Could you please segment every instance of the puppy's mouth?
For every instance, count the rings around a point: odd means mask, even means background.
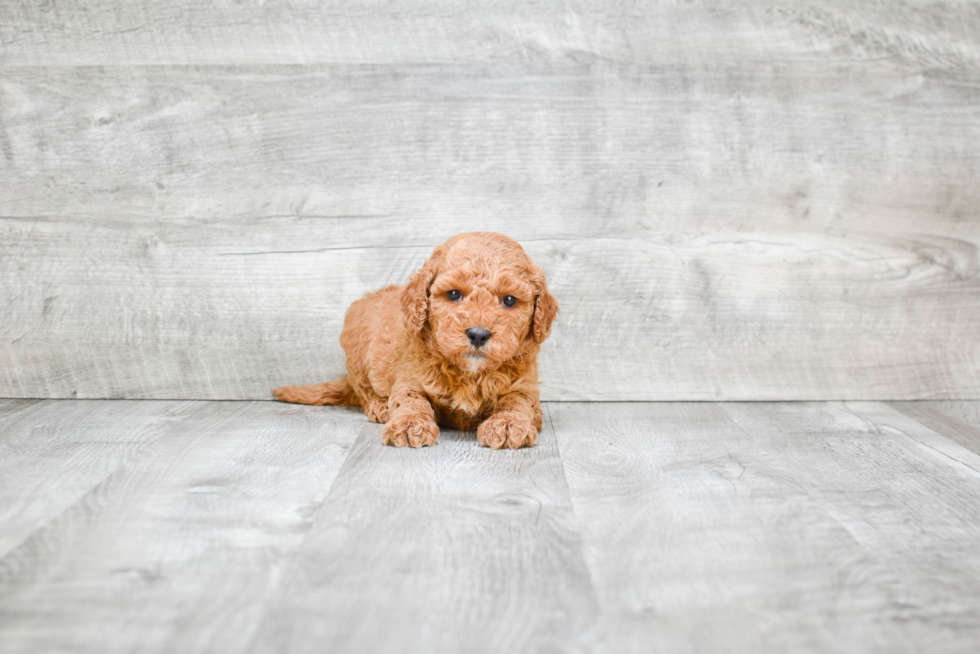
[[[468,352],[464,356],[465,369],[472,373],[478,372],[480,370],[485,367],[488,360],[488,357],[483,354],[474,352]]]

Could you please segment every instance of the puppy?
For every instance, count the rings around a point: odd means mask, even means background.
[[[383,423],[383,444],[416,447],[436,445],[440,425],[465,430],[477,429],[478,443],[494,449],[532,447],[542,426],[537,377],[537,354],[558,312],[558,303],[548,290],[542,270],[531,261],[519,244],[502,234],[477,232],[458,235],[436,248],[420,270],[412,275],[407,286],[390,286],[354,302],[347,311],[340,341],[346,353],[347,376],[331,382],[301,386],[287,386],[272,390],[279,400],[303,404],[359,405],[372,422]]]

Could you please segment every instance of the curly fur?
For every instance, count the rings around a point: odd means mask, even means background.
[[[361,406],[371,422],[384,423],[383,440],[386,445],[420,447],[437,443],[440,425],[465,430],[476,429],[480,444],[497,449],[533,446],[542,424],[537,379],[537,354],[558,312],[558,303],[548,290],[542,270],[532,262],[517,242],[497,233],[477,232],[458,235],[436,248],[420,270],[414,273],[406,286],[389,286],[354,302],[348,310],[340,340],[347,357],[347,376],[332,382],[302,386],[286,386],[272,391],[283,402]],[[465,332],[474,327],[490,331],[490,339],[481,347],[474,347]],[[512,306],[505,306],[502,299],[510,294],[518,301]],[[462,298],[453,302],[449,291],[460,291]]]

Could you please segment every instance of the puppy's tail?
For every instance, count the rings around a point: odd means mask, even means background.
[[[360,403],[346,376],[335,381],[299,386],[285,386],[271,390],[278,399],[285,402],[313,405],[359,405]]]

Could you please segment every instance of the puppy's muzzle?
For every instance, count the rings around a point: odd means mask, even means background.
[[[473,347],[477,349],[481,348],[491,337],[491,332],[485,329],[476,327],[473,327],[466,330],[466,334]]]

